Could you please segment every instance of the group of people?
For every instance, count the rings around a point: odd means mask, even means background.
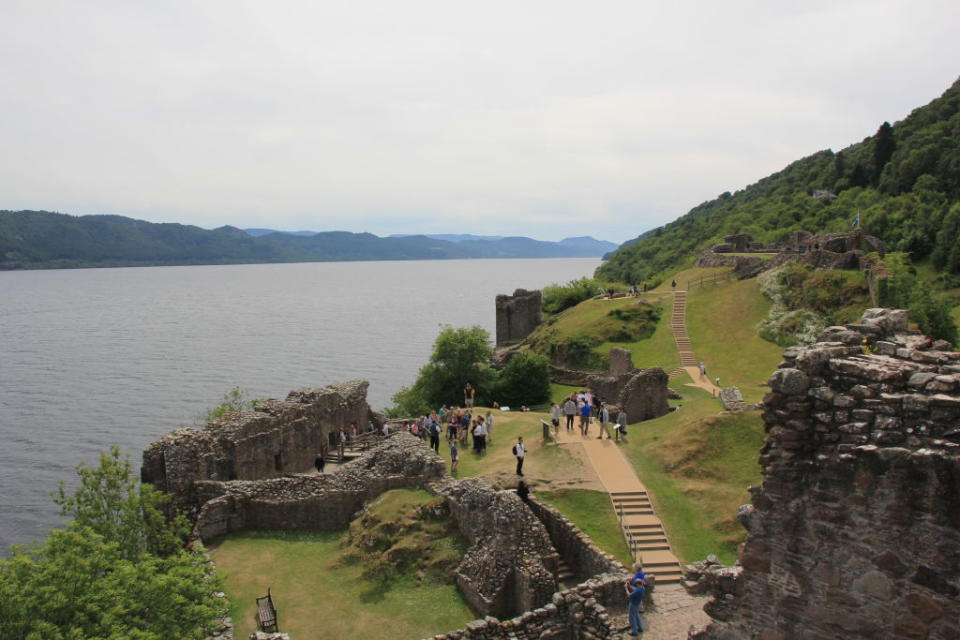
[[[599,425],[598,439],[602,439],[605,433],[608,439],[614,439],[618,441],[627,436],[627,416],[625,410],[605,403],[589,389],[585,389],[572,394],[561,404],[551,403],[550,410],[551,420],[555,433],[559,433],[561,417],[565,418],[565,427],[567,432],[573,432],[575,419],[579,416],[579,429],[582,437],[589,437],[591,419],[595,418]],[[612,418],[614,420],[612,437],[610,427]]]

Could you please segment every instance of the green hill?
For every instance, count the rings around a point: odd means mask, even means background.
[[[862,228],[885,241],[890,250],[910,252],[915,261],[928,259],[944,276],[943,286],[955,286],[960,276],[960,107],[960,79],[941,96],[893,125],[883,122],[875,135],[835,153],[831,150],[819,151],[735,193],[725,193],[696,207],[680,218],[624,244],[596,273],[600,279],[628,282],[660,280],[669,272],[691,264],[699,252],[722,240],[723,236],[743,232],[764,243],[784,241],[792,231],[833,232],[848,230],[857,214]],[[829,191],[837,196],[815,199],[812,194],[819,189]]]
[[[119,216],[95,215],[77,216],[41,211],[0,211],[0,270],[11,269],[295,262],[367,260],[403,260],[481,258],[596,257],[602,253],[604,245],[571,239],[561,242],[548,242],[522,237],[454,242],[420,235],[384,238],[368,233],[333,231],[304,235],[277,232],[253,235],[228,225],[210,231],[194,226],[169,223],[158,224]]]

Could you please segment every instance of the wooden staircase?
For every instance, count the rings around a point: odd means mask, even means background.
[[[661,522],[655,514],[646,491],[631,491],[629,492],[614,492],[610,494],[613,505],[618,517],[627,543],[633,557],[640,561],[645,571],[655,575],[657,584],[679,584],[683,579],[683,571],[677,558],[672,552]]]

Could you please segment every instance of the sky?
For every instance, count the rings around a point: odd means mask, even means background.
[[[847,147],[940,95],[960,76],[960,3],[955,0],[771,2],[767,0],[687,1],[446,0],[269,2],[244,0],[184,2],[1,0],[0,5],[0,209],[33,209],[75,214],[117,214],[156,222],[319,231],[524,235],[546,240],[585,235],[619,243],[672,220],[724,191],[735,191],[817,150]]]

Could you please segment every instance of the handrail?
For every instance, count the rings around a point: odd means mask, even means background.
[[[736,275],[735,271],[731,270],[726,272],[703,275],[696,279],[688,280],[687,283],[687,290],[691,290],[696,286],[702,287],[706,284],[710,284],[734,278]]]

